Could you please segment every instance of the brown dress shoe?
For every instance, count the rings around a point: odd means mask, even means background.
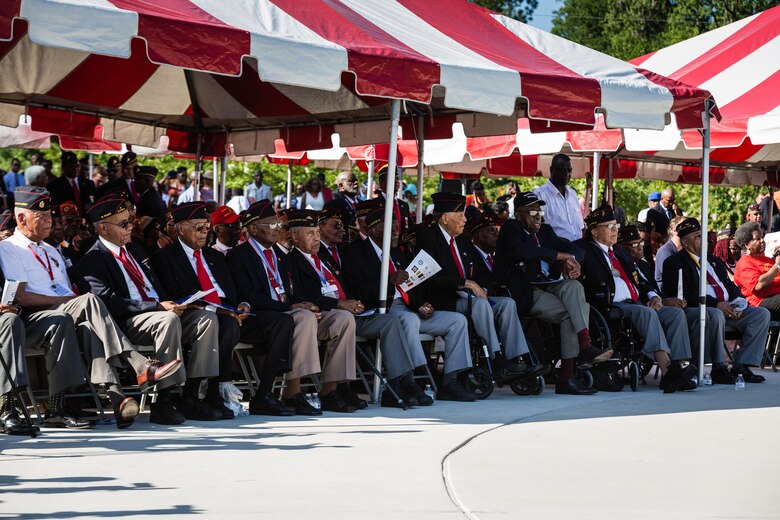
[[[130,426],[134,423],[134,418],[139,414],[140,410],[138,403],[132,397],[127,397],[120,403],[114,407],[114,415],[117,427],[121,430]]]
[[[159,361],[151,359],[146,362],[145,370],[137,376],[137,381],[142,391],[146,390],[147,388],[156,384],[160,381],[176,372],[182,365],[181,361],[177,359],[165,364],[163,364]]]

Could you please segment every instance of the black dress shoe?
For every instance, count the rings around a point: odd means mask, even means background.
[[[44,419],[44,426],[55,428],[80,429],[90,429],[94,428],[94,423],[80,418],[71,412],[63,409],[58,411],[50,411],[45,414]]]
[[[28,424],[20,416],[18,412],[14,409],[0,416],[0,430],[4,433],[10,435],[30,436],[32,432]],[[38,431],[39,429],[33,425],[33,430]]]
[[[437,399],[448,401],[472,402],[477,400],[478,396],[464,387],[461,383],[456,380],[447,385],[439,387],[437,394]]]
[[[711,378],[713,384],[724,384],[731,385],[735,384],[735,376],[731,372],[726,365],[722,365],[711,370]]]
[[[587,368],[596,364],[606,361],[611,358],[613,351],[612,349],[600,349],[590,345],[581,348],[577,359],[578,366],[581,368]]]
[[[731,374],[736,378],[737,374],[742,374],[744,379],[746,383],[762,383],[766,380],[763,376],[753,373],[747,366],[741,365],[735,365],[731,370]]]
[[[325,395],[320,395],[321,407],[323,411],[329,411],[341,413],[354,413],[357,409],[353,406],[345,402],[341,397],[338,392],[334,390]]]
[[[133,424],[135,417],[140,413],[140,408],[137,402],[132,397],[127,397],[121,402],[114,406],[114,416],[117,428],[119,429],[123,429],[127,428]]]
[[[694,365],[689,365],[683,368],[678,363],[672,363],[665,375],[661,377],[659,388],[666,394],[678,391],[689,390],[690,384],[695,376],[696,377],[698,370]],[[697,383],[694,382],[694,389]]]
[[[167,400],[163,401],[159,401],[150,405],[150,413],[149,422],[164,425],[179,425],[185,423],[186,419],[184,415],[179,411],[176,408],[172,401]]]
[[[402,387],[402,395],[406,401],[406,396],[413,397],[417,403],[415,406],[428,406],[433,405],[434,401],[431,397],[426,394],[416,383],[412,382]]]
[[[270,392],[262,395],[259,394],[250,400],[249,407],[249,411],[251,415],[291,416],[295,415],[296,411],[294,407],[286,405],[277,399]]]
[[[364,409],[368,407],[368,402],[359,397],[359,395],[350,388],[349,384],[340,384],[337,388],[343,401],[359,410]]]
[[[235,418],[235,415],[233,411],[225,405],[224,401],[219,397],[212,398],[206,397],[206,403],[220,413],[222,420],[229,420]]]
[[[555,387],[555,394],[576,395],[592,395],[597,393],[596,389],[584,387],[578,378],[574,378],[570,379],[562,379],[557,381]]]
[[[222,412],[214,408],[204,401],[194,396],[187,396],[182,398],[177,406],[177,408],[184,416],[187,420],[206,421],[213,421],[222,419]]]
[[[295,415],[310,416],[317,416],[322,415],[322,411],[312,406],[307,400],[304,394],[299,392],[291,397],[283,400],[285,405],[292,407],[295,411]]]
[[[380,403],[382,407],[403,408],[403,407],[396,399],[388,390],[384,390],[381,395],[381,399]],[[404,403],[407,407],[409,406],[404,399]],[[400,398],[403,400],[403,397]]]

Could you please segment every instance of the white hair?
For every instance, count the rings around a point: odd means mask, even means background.
[[[45,168],[40,165],[32,165],[25,169],[24,173],[25,181],[27,185],[32,185],[40,175],[45,175]]]

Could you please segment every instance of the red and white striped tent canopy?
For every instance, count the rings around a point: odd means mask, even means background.
[[[231,0],[161,0],[154,3],[126,0],[15,0],[0,2],[0,124],[15,126],[21,113],[32,115],[32,130],[75,136],[94,137],[96,125],[104,126],[104,139],[156,147],[161,135],[168,135],[170,149],[193,153],[201,134],[204,153],[218,153],[232,143],[237,156],[272,153],[279,138],[289,151],[332,147],[331,134],[339,134],[341,147],[384,142],[388,136],[388,98],[408,100],[402,125],[411,136],[410,120],[424,114],[427,138],[451,138],[452,124],[461,121],[466,137],[514,134],[518,117],[526,117],[532,131],[548,131],[592,128],[601,114],[608,128],[663,129],[673,118],[679,128],[699,128],[708,92],[684,85],[486,10],[463,0]]]
[[[765,180],[778,186],[777,168],[780,163],[780,6],[636,59],[631,63],[710,91],[718,104],[723,119],[712,122],[710,159],[713,166],[710,173],[714,183],[739,184],[762,184]],[[517,151],[521,155],[547,154],[561,151],[617,153],[628,160],[621,161],[615,171],[617,178],[642,177],[673,181],[697,182],[702,179],[697,165],[701,159],[702,136],[696,131],[681,131],[675,123],[660,131],[634,130],[609,130],[599,118],[596,130],[532,134],[521,119],[516,136],[469,139],[461,157],[448,164],[427,163],[441,170],[474,173],[486,168],[492,175],[506,175],[525,165],[527,171],[531,158],[504,158]]]

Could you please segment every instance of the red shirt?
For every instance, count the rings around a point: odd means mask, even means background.
[[[759,278],[767,272],[775,262],[770,258],[763,256],[757,258],[749,255],[742,255],[738,261],[735,268],[734,281],[737,285],[750,304],[757,307],[764,298],[775,295],[780,293],[780,274],[778,274],[769,286],[759,291],[753,291]]]

